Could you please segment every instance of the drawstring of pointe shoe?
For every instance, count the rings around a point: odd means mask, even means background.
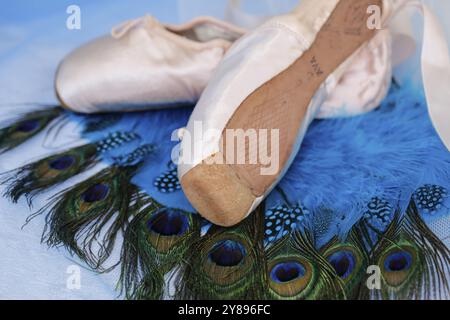
[[[115,27],[111,29],[111,36],[116,39],[120,39],[132,29],[138,26],[144,25],[146,24],[151,25],[155,25],[156,21],[153,17],[146,15],[146,16],[126,21]]]
[[[423,39],[421,57],[421,68],[423,84],[430,117],[433,124],[439,136],[450,152],[450,58],[446,36],[440,23],[437,17],[425,4],[422,0],[392,0],[396,5],[393,14],[387,22],[391,20],[402,10],[408,7],[417,8],[423,17]]]

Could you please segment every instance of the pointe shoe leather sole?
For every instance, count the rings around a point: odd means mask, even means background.
[[[186,195],[190,201],[203,217],[218,225],[225,226],[233,226],[247,217],[256,199],[262,196],[272,188],[283,169],[297,152],[300,146],[297,140],[299,132],[302,127],[307,110],[315,93],[331,73],[356,50],[375,35],[375,30],[370,30],[367,26],[368,16],[367,9],[370,5],[382,5],[382,0],[341,0],[338,4],[325,24],[319,32],[312,46],[290,67],[256,90],[241,104],[228,123],[225,129],[279,129],[279,139],[279,171],[274,175],[260,175],[261,165],[210,165],[206,161],[188,171],[181,179],[181,184]],[[257,150],[249,150],[246,144],[245,153],[248,159],[252,152],[257,152]],[[227,159],[225,150],[213,156]]]

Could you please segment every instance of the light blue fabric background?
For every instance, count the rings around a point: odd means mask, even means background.
[[[114,0],[88,0],[72,1],[62,0],[24,1],[8,1],[2,0],[0,12],[0,120],[26,109],[23,103],[56,103],[53,91],[53,78],[58,62],[72,49],[97,36],[108,32],[115,25],[127,19],[135,18],[150,13],[163,21],[178,22],[178,6],[176,0],[153,1],[145,0],[120,1]],[[117,299],[116,283],[119,273],[99,275],[80,267],[81,289],[70,290],[66,285],[69,278],[68,269],[72,265],[78,265],[79,261],[72,261],[65,250],[49,249],[39,242],[44,225],[44,217],[38,217],[23,229],[20,229],[31,212],[23,201],[15,206],[0,197],[0,293],[0,299]],[[43,152],[41,147],[44,142],[38,139],[0,157],[0,171],[15,168],[31,158],[38,158]],[[72,3],[81,6],[81,30],[70,31],[66,27],[66,7]],[[38,198],[34,208],[38,208],[46,201],[47,195]],[[72,142],[77,137],[72,136],[65,139]],[[68,185],[58,187],[59,191]]]
[[[58,63],[69,51],[94,37],[108,32],[114,26],[124,20],[141,16],[148,12],[162,21],[174,23],[187,20],[198,14],[212,14],[219,17],[224,16],[225,0],[95,0],[43,0],[39,1],[23,0],[10,1],[2,0],[0,12],[0,119],[24,109],[24,103],[56,103],[53,90],[53,76]],[[105,275],[97,275],[81,267],[81,288],[77,290],[69,290],[66,285],[68,279],[67,268],[72,265],[77,265],[78,261],[72,261],[64,250],[47,249],[45,245],[39,244],[44,222],[41,216],[22,229],[21,228],[30,211],[24,202],[12,205],[0,197],[0,238],[2,242],[0,246],[0,299],[113,299],[118,297],[115,287],[118,276],[117,272]],[[45,142],[37,140],[26,144],[14,152],[0,157],[0,170],[12,169],[24,163],[32,155],[37,158],[43,152],[40,146]],[[81,30],[67,30],[66,25],[66,7],[74,3],[81,7]],[[437,10],[441,16],[449,12],[450,1],[442,0],[429,1]],[[246,7],[261,6],[262,0],[246,0]],[[36,208],[45,203],[46,197],[42,196],[37,201]],[[450,31],[450,19],[444,21]],[[293,0],[285,0],[292,4]]]

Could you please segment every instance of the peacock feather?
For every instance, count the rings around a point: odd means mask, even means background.
[[[13,123],[1,129],[0,130],[0,153],[8,151],[16,147],[41,132],[54,120],[64,113],[60,107],[54,107],[52,108],[30,112],[21,116]]]
[[[126,299],[142,300],[159,300],[163,299],[164,294],[165,280],[164,275],[159,271],[157,267],[149,264],[148,263],[145,267],[146,272],[142,280],[136,288],[132,288],[131,291],[127,292]]]
[[[449,295],[449,289],[450,253],[448,249],[429,229],[420,217],[415,201],[411,201],[405,215],[401,215],[398,211],[390,225],[371,254],[371,264],[379,266],[381,270],[381,290],[372,292],[372,298],[383,299],[434,299]]]
[[[224,228],[213,225],[204,236],[196,240],[189,248],[183,264],[177,274],[175,297],[181,299],[256,299],[264,297],[264,279],[265,275],[264,268],[263,228],[263,220],[260,212],[251,216],[237,226],[230,228]]]
[[[152,153],[155,149],[153,145],[142,145],[126,156],[120,162],[104,169],[96,175],[65,190],[50,199],[49,203],[31,216],[28,220],[32,219],[46,212],[46,228],[42,239],[50,246],[56,246],[63,245],[72,253],[78,256],[94,269],[103,270],[103,265],[110,255],[118,233],[124,230],[132,216],[136,213],[137,208],[135,204],[141,197],[139,188],[130,182],[140,168],[148,155]],[[103,151],[112,146],[116,146],[116,142],[111,142],[108,137],[108,144],[101,143],[99,148]]]
[[[48,157],[3,174],[4,177],[2,183],[8,185],[5,195],[10,198],[13,202],[17,202],[24,194],[27,198],[29,205],[31,205],[33,197],[49,188],[59,184],[97,164],[105,153],[132,141],[136,140],[140,137],[134,133],[128,132],[115,132],[109,134],[107,137],[95,143],[92,143],[77,147],[68,150]]]
[[[121,272],[122,276],[121,282],[128,298],[136,299],[153,299],[161,295],[163,287],[161,283],[163,276],[167,274],[181,263],[192,243],[200,238],[200,225],[198,216],[180,210],[164,207],[147,197],[142,200],[145,204],[140,212],[133,217],[124,235],[124,244],[122,250]]]
[[[366,284],[366,271],[369,264],[369,258],[364,249],[364,245],[353,228],[352,230],[345,240],[340,242],[338,238],[333,238],[329,243],[320,250],[321,254],[333,268],[336,274],[342,281],[344,285],[345,295],[347,299],[354,299],[362,296],[361,292],[365,291],[364,287]]]
[[[97,149],[95,144],[87,144],[46,158],[24,166],[12,171],[5,173],[6,177],[1,183],[9,185],[4,195],[16,203],[25,194],[30,205],[34,196],[50,187],[62,182],[87,169],[96,164]]]
[[[50,246],[64,245],[71,253],[75,254],[94,268],[100,268],[110,255],[114,241],[118,233],[127,223],[129,217],[132,213],[130,206],[136,199],[138,192],[137,188],[132,186],[129,181],[138,168],[134,167],[127,168],[111,167],[102,171],[92,178],[76,185],[51,198],[49,203],[29,218],[29,220],[47,211],[46,220],[46,228],[43,235],[43,240]]]
[[[345,298],[344,286],[341,280],[336,274],[332,266],[317,249],[314,244],[312,233],[306,230],[295,232],[289,237],[283,239],[271,247],[267,253],[267,277],[269,298],[274,299],[304,300],[329,299],[340,299]]]

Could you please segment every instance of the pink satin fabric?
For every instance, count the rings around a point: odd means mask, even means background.
[[[118,111],[128,111],[176,106],[180,103],[193,103],[197,101],[216,67],[233,41],[245,32],[241,29],[211,18],[200,18],[188,24],[180,26],[164,26],[150,16],[128,22],[113,30],[113,36],[103,36],[75,50],[62,61],[57,71],[55,85],[57,94],[63,105],[75,111],[86,113]]]

